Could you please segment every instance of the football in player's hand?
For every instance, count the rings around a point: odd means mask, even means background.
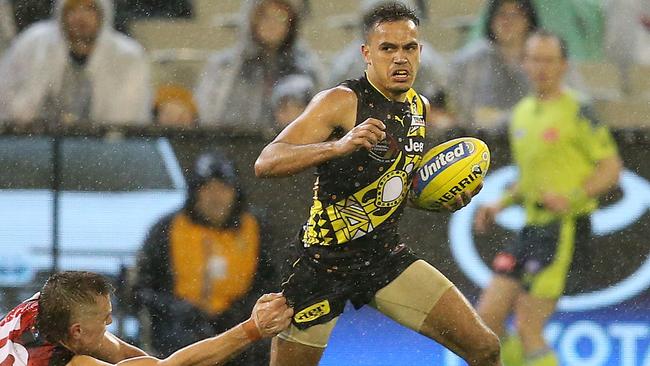
[[[481,140],[471,137],[462,137],[442,143],[428,151],[424,156],[413,180],[410,194],[412,202],[419,207],[429,210],[439,210],[447,203],[452,203],[456,196],[463,191],[472,192],[479,186],[488,170],[490,163],[490,152],[488,146]]]

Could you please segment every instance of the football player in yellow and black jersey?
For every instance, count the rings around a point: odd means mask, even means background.
[[[482,296],[478,308],[483,320],[500,336],[505,336],[505,324],[512,311],[517,319],[515,323],[520,340],[510,336],[503,342],[504,365],[558,366],[558,360],[543,338],[544,326],[554,311],[557,302],[564,290],[576,243],[588,240],[591,234],[589,214],[596,209],[598,197],[608,191],[617,184],[622,165],[616,146],[606,125],[599,124],[587,106],[583,105],[573,92],[563,88],[563,78],[567,70],[567,50],[563,41],[552,33],[537,31],[530,36],[526,43],[524,65],[535,94],[522,99],[514,108],[509,130],[511,151],[520,174],[517,182],[500,201],[480,208],[475,222],[478,232],[485,231],[500,211],[513,203],[520,203],[526,211],[526,224],[514,242],[497,255],[492,263],[496,274]]]
[[[331,332],[347,300],[358,308],[367,304],[402,324],[444,345],[473,365],[499,365],[499,340],[483,323],[457,288],[432,266],[414,255],[402,242],[397,233],[397,227],[407,200],[410,183],[424,151],[425,125],[430,109],[429,102],[411,88],[418,70],[421,48],[418,38],[418,19],[412,11],[399,3],[391,2],[378,7],[364,18],[365,44],[360,48],[367,65],[365,76],[319,93],[303,113],[263,150],[254,167],[258,177],[287,176],[316,166],[314,199],[308,219],[301,232],[296,255],[282,285],[283,293],[295,311],[291,327],[273,340],[270,365],[317,365],[326,346]],[[463,192],[449,209],[458,209],[469,201],[471,193]]]

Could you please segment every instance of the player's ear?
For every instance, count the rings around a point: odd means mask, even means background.
[[[367,44],[363,43],[361,47],[361,52],[365,62],[369,65],[371,64],[371,61],[369,57],[369,52],[370,50]]]
[[[81,339],[82,335],[81,323],[73,323],[69,328],[69,335],[70,339],[77,340]]]

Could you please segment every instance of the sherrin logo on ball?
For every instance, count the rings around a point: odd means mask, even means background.
[[[411,189],[411,199],[413,203],[422,208],[435,210],[440,209],[442,205],[452,200],[464,190],[472,191],[478,187],[488,170],[490,162],[490,153],[486,144],[477,138],[463,137],[445,142],[433,148],[426,153],[414,178]]]

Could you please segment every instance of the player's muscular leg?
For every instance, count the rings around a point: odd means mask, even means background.
[[[469,303],[454,285],[446,291],[428,314],[420,330],[421,333],[437,341],[460,356],[471,366],[500,366],[500,349],[498,337],[484,324]]]
[[[500,275],[495,275],[490,284],[483,293],[477,307],[478,314],[487,326],[500,337],[505,336],[505,323],[509,315],[512,311],[516,300],[522,290],[520,284],[515,280],[506,276]]]
[[[274,337],[272,341],[270,366],[316,366],[318,363],[324,351],[324,348],[309,346],[294,342],[289,341]]]

